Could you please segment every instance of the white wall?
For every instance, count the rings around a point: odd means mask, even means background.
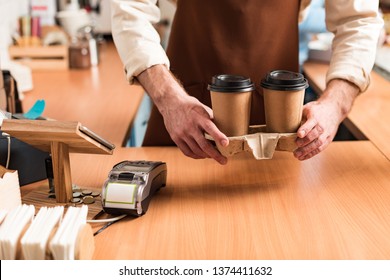
[[[162,45],[165,47],[167,47],[169,37],[170,33],[170,29],[174,16],[176,10],[176,6],[171,1],[167,0],[159,0],[159,5],[161,13],[161,18],[162,20],[166,19],[168,20],[170,24],[167,30],[167,32],[165,38],[161,38],[162,40]]]
[[[171,22],[172,20],[176,9],[174,4],[168,0],[159,0],[159,4],[161,12],[161,18],[164,19],[169,19]]]
[[[30,90],[33,88],[32,80],[31,71],[28,67],[16,64],[11,62],[9,57],[8,48],[12,43],[12,36],[18,29],[18,18],[29,13],[29,0],[0,0],[0,69],[6,69],[10,70],[12,74],[15,78],[18,83],[18,88],[20,92],[20,99],[24,98],[22,92]]]
[[[14,1],[6,0],[0,0],[0,50],[3,57],[3,50],[8,48],[8,47],[12,42],[12,34],[17,31],[18,27],[18,17],[22,15],[28,14],[28,0],[18,0]]]

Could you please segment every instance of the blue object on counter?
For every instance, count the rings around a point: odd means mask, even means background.
[[[45,101],[43,100],[37,100],[35,103],[28,112],[24,113],[23,116],[28,119],[36,119],[41,116],[45,108]]]
[[[37,119],[41,117],[44,111],[45,107],[45,101],[43,100],[37,100],[33,106],[31,107],[29,111],[23,114],[13,114],[13,116],[12,117],[16,119],[29,119],[33,120]]]

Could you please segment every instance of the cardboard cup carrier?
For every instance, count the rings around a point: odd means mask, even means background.
[[[302,117],[302,111],[304,95],[305,90],[308,86],[307,80],[301,74],[283,70],[278,70],[267,73],[267,75],[261,82],[264,92],[266,121],[266,125],[249,126],[250,106],[252,92],[254,87],[250,79],[241,76],[227,75],[217,75],[213,77],[212,82],[209,86],[212,102],[212,107],[214,114],[214,121],[216,125],[229,139],[229,146],[223,147],[216,143],[216,145],[221,154],[228,157],[243,152],[247,152],[252,153],[255,159],[272,159],[275,150],[292,152],[297,148],[295,142],[296,136],[296,132],[300,125]],[[211,136],[206,135],[206,139],[213,140]]]

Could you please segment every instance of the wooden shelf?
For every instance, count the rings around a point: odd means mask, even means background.
[[[11,59],[29,67],[33,70],[63,70],[69,68],[68,53],[68,46],[62,45],[57,46],[28,46],[24,47],[14,46],[9,47],[9,52]]]

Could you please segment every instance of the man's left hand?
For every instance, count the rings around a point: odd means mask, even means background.
[[[355,85],[347,81],[337,79],[329,82],[325,90],[318,100],[306,104],[303,108],[302,125],[298,130],[296,143],[298,147],[294,152],[294,156],[300,160],[306,160],[314,156],[324,150],[333,140],[340,124],[346,117],[351,110],[354,100],[358,96],[359,90]]]

